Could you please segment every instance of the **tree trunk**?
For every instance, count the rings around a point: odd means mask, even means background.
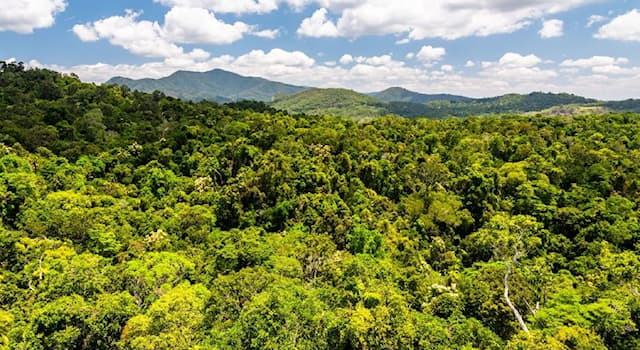
[[[510,299],[509,294],[509,288],[508,281],[509,277],[512,272],[512,265],[517,259],[517,252],[513,259],[511,263],[507,263],[507,271],[504,277],[504,297],[509,307],[512,311],[514,315],[521,327],[523,331],[529,333],[529,330],[520,313],[516,308]]]

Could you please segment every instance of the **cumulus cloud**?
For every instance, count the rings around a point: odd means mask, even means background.
[[[255,31],[251,33],[252,35],[263,38],[268,39],[273,39],[277,38],[280,34],[280,30],[276,29],[273,29],[269,30],[265,30]]]
[[[527,56],[510,52],[505,54],[497,62],[482,62],[483,69],[479,74],[489,77],[499,78],[508,84],[512,84],[512,82],[533,81],[544,81],[559,76],[554,70],[548,69],[544,69],[538,66],[543,62],[538,56],[531,54]]]
[[[594,57],[571,60],[565,60],[559,65],[563,67],[573,68],[578,70],[573,72],[574,74],[578,73],[580,69],[590,69],[594,74],[603,75],[625,75],[640,74],[640,67],[623,67],[630,63],[629,59],[622,57],[617,58],[606,56],[592,56]]]
[[[235,61],[235,63],[242,67],[253,66],[264,66],[272,68],[276,66],[297,67],[310,67],[315,64],[315,60],[309,57],[301,51],[295,51],[291,52],[280,49],[274,49],[267,53],[262,50],[254,50],[247,54],[239,57]]]
[[[206,8],[219,13],[231,13],[238,14],[255,13],[262,14],[271,12],[277,10],[281,3],[287,4],[291,7],[299,9],[311,1],[306,0],[154,0],[154,2],[169,6]]]
[[[173,7],[165,16],[165,20],[163,28],[164,34],[169,40],[176,42],[194,44],[229,44],[239,40],[247,33],[251,31],[251,27],[243,22],[236,22],[233,24],[228,24],[216,18],[215,14],[204,8],[193,8]]]
[[[601,27],[595,35],[595,38],[625,41],[640,41],[640,11],[634,9],[624,14],[613,19],[613,20]]]
[[[350,64],[354,62],[354,60],[353,56],[349,54],[346,54],[342,56],[339,61],[341,64],[346,65]]]
[[[299,35],[307,36],[312,37],[335,37],[339,35],[338,30],[335,24],[328,19],[328,12],[324,7],[314,12],[312,16],[303,20],[300,26],[297,31]]]
[[[621,57],[616,58],[607,56],[592,56],[594,57],[571,60],[564,60],[560,65],[564,67],[590,68],[602,66],[625,64],[629,63],[629,60],[627,58]]]
[[[544,20],[541,30],[538,32],[541,38],[552,38],[559,37],[563,36],[564,32],[564,22],[556,19],[549,20],[545,21]]]
[[[299,4],[316,3],[336,15],[338,19],[334,22],[338,36],[349,37],[357,37],[367,35],[398,34],[406,34],[407,38],[398,42],[406,42],[406,40],[420,40],[428,38],[442,38],[451,40],[471,36],[486,36],[505,33],[510,33],[528,26],[536,19],[559,13],[594,2],[599,0],[570,0],[562,2],[555,0],[521,1],[490,0],[480,1],[458,0],[432,0],[428,1],[398,0],[390,2],[386,0],[300,0]],[[306,35],[314,36],[315,32],[302,32]]]
[[[401,66],[405,63],[400,61],[396,61],[389,55],[383,55],[379,56],[366,57],[360,56],[355,59],[357,63],[363,63],[374,66]]]
[[[67,5],[67,0],[17,0],[3,4],[0,14],[0,32],[5,31],[11,31],[23,34],[30,34],[36,29],[49,27],[54,24],[56,15],[64,11]]]
[[[499,65],[505,67],[532,67],[538,65],[543,61],[537,56],[532,54],[526,56],[516,53],[509,52],[503,55],[498,62]]]
[[[259,30],[255,27],[239,21],[229,24],[217,18],[212,11],[202,8],[174,7],[167,12],[162,25],[155,21],[140,20],[141,13],[129,10],[122,16],[113,16],[93,22],[75,25],[72,30],[81,41],[96,41],[101,39],[108,40],[112,45],[119,46],[134,54],[146,57],[159,57],[176,59],[199,59],[206,58],[203,50],[197,49],[187,54],[179,44],[230,44],[241,39],[246,35],[253,35],[273,39],[279,34],[279,30]]]
[[[441,60],[446,54],[446,49],[441,47],[434,47],[430,46],[423,46],[415,55],[416,58],[421,61],[426,63],[430,63]]]
[[[157,22],[145,21],[137,21],[141,13],[128,10],[124,16],[114,16],[91,23],[81,24],[75,25],[72,30],[77,35],[80,40],[87,41],[93,41],[101,39],[107,40],[113,45],[122,47],[132,53],[138,55],[148,57],[176,57],[184,55],[184,50],[180,47],[168,40],[163,29]]]

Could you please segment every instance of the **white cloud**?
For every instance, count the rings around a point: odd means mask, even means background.
[[[556,19],[551,20],[543,21],[543,25],[540,31],[538,32],[541,38],[552,38],[559,37],[563,36],[564,32],[564,22]]]
[[[191,8],[173,7],[165,16],[165,21],[162,29],[164,35],[170,40],[174,42],[193,44],[195,43],[210,44],[229,44],[239,40],[247,33],[251,30],[250,26],[242,22],[236,22],[233,24],[228,24],[221,21],[216,18],[214,13],[202,8]]]
[[[596,66],[592,68],[592,72],[596,74],[613,75],[621,75],[640,74],[640,67],[630,67],[632,68],[621,67],[617,65],[605,65],[603,66]]]
[[[600,0],[571,0],[563,1],[551,0],[525,1],[491,0],[478,1],[464,0],[431,0],[427,1],[401,0],[390,1],[386,0],[301,0],[300,3],[317,3],[339,17],[335,25],[338,36],[349,37],[358,37],[366,35],[405,34],[409,40],[422,40],[428,38],[442,38],[451,40],[471,36],[487,36],[497,34],[514,32],[530,25],[534,20],[582,6]],[[309,32],[309,36],[313,36],[314,32]]]
[[[607,17],[599,15],[593,15],[589,17],[588,20],[586,27],[589,28],[598,23],[603,22],[608,19],[607,18]]]
[[[441,67],[441,71],[449,73],[449,72],[453,72],[454,71],[454,67],[451,65],[442,65]]]
[[[607,39],[625,41],[640,41],[640,11],[635,9],[615,18],[610,22],[601,27],[594,37],[601,39]]]
[[[88,24],[82,25],[77,24],[71,29],[81,41],[85,42],[98,41],[100,38],[97,32],[92,25]]]
[[[291,52],[280,49],[274,49],[267,53],[261,50],[254,50],[247,54],[237,58],[234,63],[244,67],[261,66],[276,70],[280,67],[310,67],[314,65],[315,61],[302,52],[296,51]]]
[[[216,12],[223,13],[234,13],[238,14],[251,13],[267,13],[276,10],[278,7],[278,1],[274,0],[154,0],[154,2],[173,7],[180,7],[203,8],[210,9]]]
[[[184,55],[184,50],[167,39],[163,29],[157,22],[145,21],[138,21],[139,13],[128,10],[124,16],[114,16],[91,23],[73,26],[73,31],[82,41],[94,41],[99,38],[108,40],[113,45],[120,46],[134,54],[147,57],[176,57]]]
[[[67,5],[67,0],[15,0],[10,2],[6,2],[2,7],[0,11],[0,32],[5,31],[11,31],[23,34],[31,34],[35,29],[51,27],[54,24],[56,15],[64,11]]]
[[[617,58],[606,56],[592,56],[594,57],[571,60],[564,60],[560,65],[564,67],[591,68],[600,66],[604,66],[624,64],[629,64],[629,59],[622,57]]]
[[[273,30],[267,30],[255,31],[251,33],[252,35],[263,38],[268,39],[274,39],[280,35],[280,30],[276,29],[271,29]]]
[[[360,63],[365,63],[374,66],[404,65],[404,62],[396,61],[394,61],[392,57],[389,55],[381,55],[383,56],[364,57],[360,57],[356,58],[356,61]]]
[[[354,60],[353,56],[349,54],[346,54],[342,56],[339,61],[342,65],[346,65],[350,64],[354,62]]]
[[[532,54],[526,56],[516,53],[509,52],[505,54],[496,62],[482,62],[483,69],[480,74],[487,77],[492,77],[501,79],[506,83],[511,85],[515,82],[545,81],[558,76],[555,71],[548,69],[543,69],[537,66],[542,63],[542,59]]]
[[[441,60],[446,54],[446,49],[441,47],[434,47],[430,46],[424,46],[416,53],[415,57],[419,60],[423,62],[428,63]]]
[[[271,39],[278,35],[279,30],[267,30],[257,31],[254,26],[239,22],[228,24],[218,19],[213,12],[203,8],[192,8],[174,7],[166,13],[163,24],[154,21],[140,20],[141,13],[127,10],[124,16],[113,16],[90,23],[75,25],[72,29],[76,36],[83,41],[96,41],[101,39],[108,40],[112,45],[119,46],[136,55],[147,57],[157,57],[177,59],[200,59],[205,56],[202,50],[197,49],[187,54],[179,44],[230,44],[241,39],[246,35],[253,35]]]
[[[335,24],[329,20],[327,16],[328,12],[324,7],[314,12],[312,16],[303,20],[297,32],[301,35],[312,37],[334,37],[338,36],[338,30]]]
[[[515,53],[509,52],[502,56],[498,62],[500,66],[506,67],[517,68],[524,67],[526,68],[535,66],[541,63],[542,61],[540,58],[532,54],[525,56]]]
[[[476,65],[476,63],[470,60],[468,60],[465,65],[465,67],[470,68],[475,67]]]
[[[594,57],[572,60],[565,60],[559,66],[578,69],[578,70],[572,73],[576,74],[579,73],[579,69],[590,69],[594,74],[603,75],[628,75],[640,73],[640,67],[622,67],[623,65],[627,65],[630,63],[629,59],[622,57],[617,58],[606,56],[592,56]]]
[[[277,10],[282,4],[286,5],[295,10],[301,10],[306,6],[312,4],[316,4],[322,7],[330,7],[334,10],[341,10],[357,4],[360,0],[152,0],[155,2],[171,7],[179,6],[180,7],[189,7],[206,8],[221,13],[246,14],[250,13],[265,14]]]

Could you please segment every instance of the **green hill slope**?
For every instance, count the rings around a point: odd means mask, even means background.
[[[350,90],[338,89],[311,89],[294,95],[286,96],[279,96],[272,105],[275,108],[289,111],[295,113],[318,114],[327,114],[343,116],[358,119],[375,117],[390,114],[411,118],[423,117],[433,119],[439,119],[447,117],[464,117],[478,115],[513,113],[522,113],[547,110],[551,108],[569,105],[576,106],[583,106],[598,105],[599,101],[569,94],[542,93],[538,92],[525,95],[513,94],[489,98],[454,101],[439,100],[426,103],[418,103],[402,101],[382,102],[373,97]],[[624,106],[629,107],[634,105],[628,101]],[[622,102],[615,106],[623,107]]]
[[[422,104],[434,101],[451,101],[455,102],[462,101],[469,101],[473,99],[467,97],[448,94],[422,94],[399,87],[392,87],[383,91],[367,94],[372,97],[373,97],[382,102],[405,102]]]
[[[385,104],[378,101],[374,98],[351,90],[343,89],[312,89],[288,96],[278,96],[272,105],[275,108],[288,111],[294,113],[319,114],[327,114],[358,119],[368,118],[380,116],[386,114]]]
[[[256,77],[248,77],[218,69],[206,72],[197,72],[179,71],[167,77],[159,79],[146,79],[136,80],[120,77],[109,79],[108,84],[126,85],[132,89],[144,92],[152,92],[157,90],[171,96],[187,100],[207,100],[221,103],[244,100],[252,100],[270,102],[275,95],[284,94],[293,94],[304,90],[307,88],[272,81]]]
[[[424,109],[418,108],[416,112],[410,116],[419,116],[423,115],[435,117],[441,117],[452,116],[463,117],[475,115],[518,113],[545,110],[554,107],[566,105],[582,105],[598,103],[599,101],[569,94],[559,94],[535,92],[527,95],[515,94],[511,94],[489,98],[476,99],[469,101],[456,102],[444,101],[435,101],[426,104]],[[399,104],[391,104],[396,106]]]

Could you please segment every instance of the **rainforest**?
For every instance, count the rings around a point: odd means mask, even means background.
[[[392,115],[358,120],[328,115],[307,115],[281,111],[261,102],[214,103],[181,101],[158,92],[144,93],[114,84],[86,84],[75,76],[3,62],[0,66],[0,349],[344,349],[564,349],[640,349],[640,115],[628,112],[559,116],[536,114],[434,119],[408,119]]]

